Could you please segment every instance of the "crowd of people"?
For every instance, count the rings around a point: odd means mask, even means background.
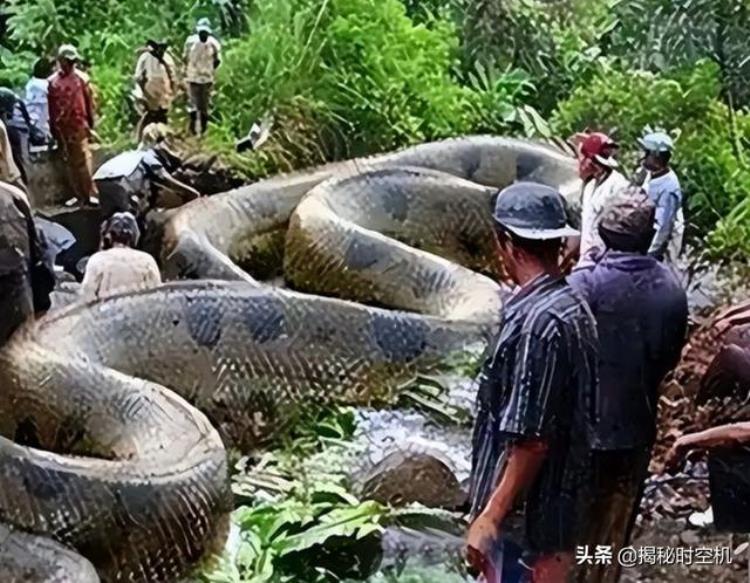
[[[81,293],[86,299],[97,299],[116,292],[161,283],[153,259],[136,248],[148,212],[157,208],[173,208],[201,196],[197,190],[176,176],[191,167],[169,147],[171,109],[181,87],[185,88],[189,112],[188,131],[195,135],[205,134],[210,118],[210,104],[216,71],[220,65],[221,45],[212,33],[211,23],[202,17],[183,46],[184,84],[180,80],[180,70],[164,39],[149,39],[135,62],[134,99],[141,111],[136,130],[139,142],[137,148],[119,154],[106,161],[94,172],[91,142],[96,139],[96,98],[89,77],[82,67],[82,59],[75,45],[64,44],[57,50],[56,65],[44,58],[38,60],[21,97],[9,88],[0,88],[0,193],[4,202],[13,207],[10,231],[18,235],[3,241],[3,253],[15,255],[0,261],[0,272],[17,269],[22,256],[34,293],[15,316],[6,320],[7,330],[0,330],[0,341],[8,337],[10,331],[31,314],[44,312],[50,305],[49,294],[54,286],[54,267],[47,252],[44,229],[35,228],[27,189],[30,145],[56,150],[64,169],[67,189],[81,208],[97,209],[102,222],[101,251],[90,258],[84,273],[75,274],[83,279]],[[17,245],[19,236],[25,240],[25,245]]]
[[[498,256],[517,288],[505,308],[500,334],[491,347],[478,380],[477,415],[473,439],[472,520],[466,539],[467,561],[489,581],[498,581],[503,573],[515,581],[561,583],[572,580],[583,583],[619,581],[618,552],[629,544],[644,488],[655,437],[660,384],[678,363],[687,335],[688,301],[673,264],[680,252],[684,230],[683,199],[678,178],[669,166],[674,142],[663,132],[650,132],[640,139],[641,166],[629,180],[619,169],[617,143],[604,133],[577,135],[579,171],[583,184],[580,234],[567,226],[563,198],[551,188],[531,183],[516,184],[499,193],[494,211]],[[725,446],[750,440],[748,423],[739,423],[678,438],[669,456],[672,465],[692,449]],[[576,549],[606,549],[612,560],[580,561]],[[520,536],[512,524],[521,498],[526,503]],[[563,273],[562,265],[575,264],[570,273]],[[579,244],[563,247],[565,239]]]

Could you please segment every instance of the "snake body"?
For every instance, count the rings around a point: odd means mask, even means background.
[[[490,211],[494,191],[518,179],[531,179],[557,186],[571,196],[578,188],[574,161],[546,146],[499,138],[468,138],[424,145],[369,159],[339,163],[268,180],[188,204],[167,221],[162,259],[165,276],[206,280],[170,282],[154,290],[120,295],[94,303],[73,305],[22,328],[0,352],[0,576],[4,580],[77,581],[110,581],[172,581],[224,543],[231,504],[224,442],[248,450],[293,420],[299,405],[310,401],[364,404],[388,398],[408,379],[468,344],[484,338],[496,327],[502,308],[502,289],[489,277],[498,274],[493,258]],[[281,270],[292,291],[262,284],[257,277]]]

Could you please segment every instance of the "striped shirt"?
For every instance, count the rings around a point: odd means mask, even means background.
[[[583,300],[560,278],[542,275],[521,289],[506,307],[500,333],[489,352],[478,380],[477,415],[473,438],[471,512],[475,516],[481,512],[495,488],[504,466],[506,447],[515,440],[542,439],[549,445],[548,455],[526,499],[526,543],[531,550],[543,552],[570,550],[575,544],[575,536],[585,503],[584,487],[589,483],[587,420],[596,394],[597,337],[594,318]]]

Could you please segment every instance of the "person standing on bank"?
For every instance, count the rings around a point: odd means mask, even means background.
[[[502,566],[492,564],[503,539],[504,522],[523,492],[527,492],[524,537],[525,564],[532,566],[534,582],[563,582],[573,563],[573,554],[585,519],[586,485],[590,483],[588,445],[585,427],[589,405],[596,392],[597,339],[594,318],[583,300],[571,289],[562,276],[558,262],[563,238],[578,235],[567,226],[563,197],[552,188],[534,183],[518,183],[503,190],[497,197],[494,212],[498,256],[519,289],[504,308],[501,330],[479,375],[478,410],[473,436],[471,503],[473,519],[466,538],[467,562],[490,579]]]
[[[145,112],[138,125],[137,137],[141,138],[143,129],[151,123],[168,123],[168,113],[175,95],[175,76],[176,68],[173,60],[167,51],[168,44],[167,40],[159,40],[149,39],[147,43],[147,50],[141,54],[136,64],[135,79],[142,93]]]
[[[221,46],[218,40],[213,36],[210,21],[203,17],[197,23],[195,33],[187,39],[184,50],[184,59],[186,63],[186,78],[188,93],[190,120],[190,133],[201,135],[205,133],[208,124],[211,95],[215,79],[215,74],[220,64],[220,58]]]
[[[673,150],[673,142],[667,134],[662,132],[652,132],[637,141],[644,152],[641,162],[647,176],[643,185],[656,206],[655,219],[656,232],[648,251],[649,255],[668,262],[675,262],[681,251],[685,225],[683,209],[683,198],[679,179],[670,166],[670,162]]]
[[[94,127],[94,104],[88,76],[76,68],[81,58],[73,45],[62,45],[58,52],[59,70],[50,77],[48,100],[51,132],[57,142],[66,163],[71,187],[81,207],[93,204],[91,198],[97,194],[92,175],[92,157],[90,147],[90,141]]]
[[[596,255],[604,251],[604,245],[598,233],[598,226],[605,206],[620,190],[630,183],[617,169],[619,165],[613,156],[619,145],[604,133],[591,133],[584,138],[579,149],[579,175],[584,182],[582,196],[581,227],[579,261],[579,265],[590,263]]]
[[[614,556],[629,543],[630,532],[638,511],[656,432],[656,419],[659,388],[665,376],[677,365],[686,337],[688,313],[686,294],[669,268],[646,254],[653,238],[655,205],[639,187],[625,188],[605,209],[598,230],[607,250],[593,264],[574,270],[567,281],[588,303],[596,319],[599,338],[599,386],[594,419],[591,428],[592,459],[594,470],[593,508],[589,511],[592,520],[583,533],[582,543],[593,550],[599,545],[611,546]],[[599,564],[582,566],[576,577],[580,583],[614,583],[619,579],[620,568],[616,561],[609,565]]]

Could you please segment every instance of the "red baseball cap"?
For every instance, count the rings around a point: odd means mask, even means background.
[[[581,144],[579,151],[581,156],[595,161],[605,166],[612,168],[616,168],[619,164],[611,155],[612,151],[618,148],[619,144],[603,133],[596,132],[588,134]]]

